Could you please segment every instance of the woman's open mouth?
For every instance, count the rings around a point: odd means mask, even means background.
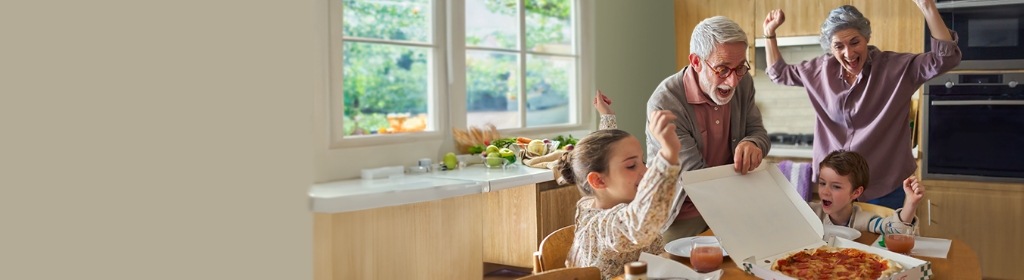
[[[855,67],[859,66],[859,57],[851,60],[849,59],[845,59],[844,61],[848,70],[852,70]]]

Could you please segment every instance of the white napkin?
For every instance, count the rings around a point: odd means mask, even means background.
[[[914,248],[911,250],[910,255],[915,256],[919,256],[946,259],[951,245],[951,240],[947,239],[934,238],[915,236]],[[883,235],[881,235],[870,245],[874,247],[888,250],[878,244],[883,239]]]
[[[660,278],[683,277],[688,279],[701,280],[707,279],[714,280],[719,280],[724,270],[719,269],[713,272],[702,274],[698,273],[692,269],[676,261],[667,258],[643,252],[638,259],[647,263],[647,276],[649,279],[654,278]]]

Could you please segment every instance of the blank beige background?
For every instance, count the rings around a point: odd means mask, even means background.
[[[4,1],[0,6],[0,279],[312,279],[312,221],[306,193],[312,180],[311,123],[313,60],[312,1]]]

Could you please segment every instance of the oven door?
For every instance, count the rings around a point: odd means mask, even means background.
[[[1009,182],[1024,182],[1024,86],[1015,87],[991,85],[957,85],[948,87],[943,85],[933,85],[928,87],[928,92],[925,96],[923,142],[924,153],[923,157],[922,176],[926,179],[934,179]]]

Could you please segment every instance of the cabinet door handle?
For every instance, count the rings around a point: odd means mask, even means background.
[[[932,226],[932,201],[930,198],[928,201],[928,226]]]

